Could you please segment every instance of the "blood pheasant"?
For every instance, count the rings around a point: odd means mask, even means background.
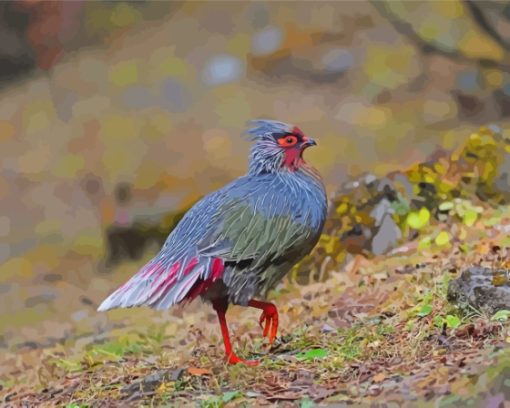
[[[305,149],[316,144],[296,127],[279,121],[255,120],[247,132],[253,142],[247,174],[205,197],[193,206],[170,234],[158,255],[154,258],[126,283],[110,295],[99,307],[100,311],[122,307],[147,306],[157,309],[167,309],[174,305],[192,300],[199,296],[206,301],[210,301],[218,316],[228,362],[255,365],[258,361],[245,361],[236,356],[231,346],[225,313],[229,304],[248,306],[261,309],[260,324],[264,326],[263,335],[272,343],[276,336],[278,325],[278,313],[275,305],[255,298],[263,296],[281,280],[290,269],[315,246],[321,233],[327,212],[327,201],[324,187],[317,172],[304,161],[302,155]]]

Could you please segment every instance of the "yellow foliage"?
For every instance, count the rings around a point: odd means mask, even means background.
[[[431,2],[430,5],[435,12],[442,16],[453,19],[462,17],[466,14],[464,6],[460,0],[451,0],[449,1],[445,1]]]
[[[118,63],[111,68],[109,74],[110,82],[115,85],[121,87],[129,86],[138,82],[138,63],[134,60],[127,60]]]
[[[409,213],[406,222],[411,228],[419,230],[428,225],[430,218],[430,211],[426,207],[422,207],[419,211]]]
[[[483,75],[486,82],[492,89],[496,89],[500,88],[503,84],[504,80],[504,77],[502,71],[497,69],[488,69],[486,70],[482,70],[482,75]]]
[[[434,240],[435,244],[439,246],[444,246],[449,244],[450,242],[450,237],[449,233],[445,231],[441,231],[436,237]]]
[[[15,277],[18,278],[31,278],[33,274],[33,267],[32,262],[26,259],[19,257],[14,257],[7,260],[7,261],[0,265],[0,278],[3,280],[11,279]]]
[[[494,60],[499,62],[503,60],[505,56],[505,51],[498,43],[488,36],[484,34],[476,28],[472,26],[472,30],[465,32],[464,36],[459,40],[458,45],[459,48],[462,53],[469,58],[478,59]]]
[[[338,238],[334,236],[328,236],[324,235],[321,237],[326,237],[326,239],[323,239],[323,242],[326,241],[323,247],[328,255],[332,255],[336,253],[338,248],[340,244],[340,242]]]
[[[349,207],[348,203],[344,202],[340,203],[336,208],[336,210],[335,210],[338,215],[341,215],[347,213],[349,209]]]

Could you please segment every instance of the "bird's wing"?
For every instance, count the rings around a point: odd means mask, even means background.
[[[115,308],[125,308],[137,306],[149,306],[156,309],[167,309],[173,305],[185,300],[191,301],[221,277],[224,269],[223,260],[205,257],[193,257],[175,261],[165,262],[164,257],[158,256],[146,265],[142,269],[123,285],[115,291],[103,301],[98,310],[103,311]]]
[[[233,303],[245,304],[248,298],[258,293],[262,295],[273,286],[275,282],[279,281],[292,265],[308,252],[310,243],[314,241],[314,230],[295,219],[296,212],[283,207],[273,208],[273,204],[281,204],[281,195],[271,195],[272,200],[265,205],[255,205],[245,200],[234,201],[218,209],[216,227],[199,242],[198,250],[201,255],[222,259],[225,266],[225,271],[222,276],[222,281],[229,289],[229,297]],[[257,204],[263,203],[259,200]]]
[[[156,257],[149,262],[123,285],[111,294],[103,301],[98,310],[103,311],[115,308],[123,308],[139,306],[148,306],[158,309],[167,309],[173,305],[185,300],[191,300],[204,291],[222,276],[224,268],[223,261],[219,258],[208,256],[202,256],[196,252],[196,244],[207,230],[222,192],[218,191],[204,198],[194,205],[183,218],[169,236],[163,247]]]
[[[227,263],[241,264],[255,268],[273,260],[281,259],[289,249],[308,239],[313,232],[305,225],[296,221],[296,217],[292,213],[291,205],[280,197],[272,197],[273,202],[263,195],[255,201],[251,201],[241,198],[226,200],[224,204],[218,208],[213,220],[215,227],[209,230],[198,244],[198,253],[205,256],[222,258]]]
[[[165,309],[184,300],[190,300],[207,290],[218,279],[223,278],[226,268],[240,279],[239,272],[247,270],[263,271],[266,265],[274,261],[281,262],[290,248],[308,240],[313,230],[295,220],[296,212],[289,197],[270,189],[264,183],[254,184],[245,178],[238,180],[222,189],[206,197],[196,204],[185,216],[170,235],[160,253],[125,284],[110,295],[100,306],[99,311],[120,307],[147,306],[159,309]]]

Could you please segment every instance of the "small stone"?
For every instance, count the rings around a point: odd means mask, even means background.
[[[458,278],[449,283],[447,299],[452,302],[468,304],[477,309],[483,310],[491,314],[495,313],[499,310],[506,310],[510,309],[510,285],[507,281],[501,282],[500,276],[506,276],[510,271],[483,267],[471,267],[464,270]]]
[[[131,394],[131,397],[141,391],[143,394],[143,396],[154,391],[160,384],[166,381],[177,381],[182,375],[185,369],[181,368],[178,368],[174,370],[160,370],[143,378],[132,383],[122,388],[120,392]]]
[[[49,303],[55,299],[56,298],[56,294],[54,292],[50,291],[46,291],[46,293],[42,293],[38,295],[30,297],[25,300],[25,305],[27,308],[31,308],[36,306],[40,304],[45,304]]]
[[[333,327],[326,323],[321,327],[321,332],[324,333],[331,333],[337,331]]]
[[[88,312],[85,310],[79,310],[71,315],[71,317],[74,321],[78,321],[82,320],[88,316]]]
[[[343,49],[338,48],[330,50],[323,55],[321,59],[322,64],[324,65],[324,69],[328,72],[333,72],[335,73],[342,72],[350,68],[354,63],[354,57],[350,51]]]
[[[401,231],[391,215],[386,214],[376,234],[373,239],[372,244],[372,251],[375,255],[379,255],[384,253],[390,250],[396,246],[401,237]]]

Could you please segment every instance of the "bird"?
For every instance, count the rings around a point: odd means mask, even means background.
[[[278,332],[279,318],[277,306],[265,300],[269,290],[275,287],[299,260],[309,253],[319,240],[327,214],[327,195],[320,173],[304,160],[303,151],[317,143],[308,137],[296,126],[275,120],[259,119],[250,121],[245,134],[251,143],[248,169],[246,174],[204,197],[192,206],[169,235],[158,254],[126,282],[103,301],[98,310],[144,306],[164,311],[175,305],[188,303],[200,296],[202,300],[211,303],[218,317],[228,364],[259,365],[259,360],[245,360],[237,356],[232,347],[225,314],[230,304],[261,309],[259,323],[269,344],[273,344]]]

